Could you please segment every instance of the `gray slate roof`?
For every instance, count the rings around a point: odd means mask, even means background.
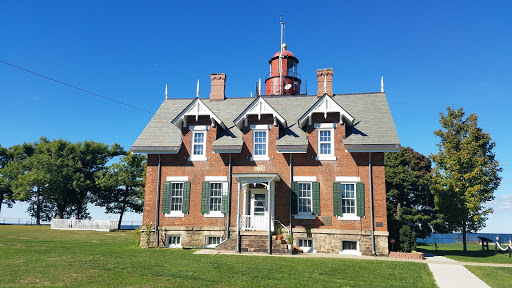
[[[399,140],[387,101],[384,93],[370,93],[366,94],[348,94],[336,95],[332,98],[342,107],[355,118],[354,125],[349,129],[344,143],[350,145],[399,145]],[[155,150],[159,147],[172,147],[181,146],[181,131],[170,122],[195,99],[166,99],[162,104],[155,115],[132,146],[132,151],[150,151],[149,146]],[[296,145],[300,146],[307,145],[306,133],[298,126],[297,121],[319,98],[315,95],[310,96],[262,96],[281,116],[285,118],[288,125],[287,129],[282,129],[276,145]],[[223,101],[211,101],[202,98],[203,103],[218,117],[222,120],[228,129],[219,134],[213,145],[243,145],[242,132],[235,126],[233,122],[248,105],[253,102],[256,98],[229,98]]]

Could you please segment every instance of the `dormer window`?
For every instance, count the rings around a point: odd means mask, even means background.
[[[270,125],[251,125],[251,129],[253,129],[253,155],[252,160],[262,160],[266,161],[269,160],[268,153],[268,132],[270,128]]]
[[[206,146],[206,134],[208,127],[209,126],[190,126],[190,130],[192,131],[191,144],[191,155],[190,160],[193,161],[206,161],[207,159],[205,154]]]
[[[314,125],[317,130],[317,160],[336,160],[336,156],[334,154],[334,129],[336,125],[335,123],[319,123]]]

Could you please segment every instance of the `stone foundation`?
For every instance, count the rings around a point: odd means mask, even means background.
[[[318,253],[339,253],[342,249],[342,241],[357,241],[358,243],[359,252],[363,255],[373,255],[372,250],[371,231],[336,230],[293,228],[294,244],[297,244],[297,238],[306,238],[313,239],[314,250]],[[388,256],[388,232],[375,231],[375,251],[378,256]]]
[[[306,238],[313,239],[314,250],[318,253],[329,253],[338,254],[342,249],[342,241],[357,241],[360,254],[365,255],[372,255],[371,231],[336,230],[326,229],[307,229],[298,227],[293,229],[294,237],[294,244],[297,245],[297,238]],[[226,237],[226,232],[224,227],[212,226],[161,226],[159,229],[159,240],[158,247],[165,247],[166,235],[181,236],[181,246],[184,248],[191,248],[206,247],[207,236],[221,237],[223,241]],[[388,232],[375,231],[375,248],[377,256],[388,256]],[[141,231],[141,247],[146,247],[144,231]],[[151,233],[151,238],[150,247],[154,247],[154,233]],[[230,228],[230,236],[236,235],[236,229]]]

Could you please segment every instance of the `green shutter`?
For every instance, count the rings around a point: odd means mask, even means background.
[[[341,201],[341,183],[337,182],[333,182],[333,215],[336,216],[342,216]]]
[[[228,182],[224,182],[223,184],[222,182],[223,187],[222,192],[221,209],[221,213],[226,214],[228,213]]]
[[[202,188],[201,207],[201,213],[204,214],[208,213],[209,211],[209,182],[202,182]]]
[[[164,182],[163,185],[163,195],[161,201],[161,213],[166,214],[164,213],[169,213],[170,207],[170,190],[171,182]]]
[[[294,215],[296,215],[298,210],[298,183],[296,182],[291,182],[291,213]]]
[[[320,215],[320,183],[318,182],[313,182],[312,185],[312,199],[313,205],[312,209],[314,214],[318,216]]]
[[[189,214],[190,196],[191,184],[191,182],[184,182],[183,191],[183,192],[182,213],[187,214]]]
[[[365,215],[365,198],[364,183],[356,183],[356,200],[357,216],[362,217],[366,216]]]

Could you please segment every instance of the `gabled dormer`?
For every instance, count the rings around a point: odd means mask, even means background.
[[[265,114],[271,114],[273,118],[274,122],[274,126],[280,125],[286,128],[287,124],[286,120],[263,98],[263,97],[259,96],[234,120],[235,125],[240,129],[244,126],[248,126],[248,115],[257,115],[259,120],[261,120],[261,116]]]
[[[312,120],[314,112],[315,113],[323,114],[324,118],[327,119],[327,113],[339,113],[339,124],[347,124],[347,126],[351,126],[354,122],[355,118],[352,116],[327,94],[324,94],[307,112],[300,117],[298,121],[298,125],[303,128],[307,122],[308,125],[313,125]]]
[[[172,120],[172,124],[174,124],[177,128],[181,129],[187,126],[187,117],[195,117],[196,122],[200,116],[209,116],[211,121],[211,126],[214,127],[219,124],[223,129],[226,129],[226,125],[207,107],[201,99],[195,98],[179,115]]]

